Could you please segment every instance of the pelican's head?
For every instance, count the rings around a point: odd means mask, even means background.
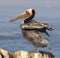
[[[20,19],[27,18],[28,18],[34,14],[35,14],[35,10],[31,8],[29,9],[27,9],[27,10],[16,17],[10,20],[10,22],[12,22]]]

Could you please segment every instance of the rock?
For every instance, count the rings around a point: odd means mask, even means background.
[[[16,53],[13,53],[11,52],[0,48],[0,58],[55,58],[53,54],[49,52],[44,51],[34,52],[29,52],[20,50],[15,52]]]
[[[29,55],[31,56],[28,58],[42,58],[42,54],[38,53],[30,53]]]
[[[26,51],[16,51],[14,55],[14,58],[29,58],[29,53]]]
[[[43,57],[50,58],[55,58],[53,54],[51,52],[43,51],[38,51],[43,55],[45,56]]]
[[[0,57],[1,58],[2,58],[1,54]]]
[[[39,53],[34,52],[28,53],[27,51],[23,51],[19,50],[21,51],[16,51],[14,55],[14,58],[55,58],[53,54],[49,52],[41,51],[37,52]]]
[[[13,58],[13,53],[10,52],[6,50],[0,48],[0,58]]]

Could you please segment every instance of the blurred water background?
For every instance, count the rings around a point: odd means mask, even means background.
[[[28,8],[29,7],[22,7],[24,8],[20,7],[10,7],[2,8],[1,6],[0,11],[0,48],[3,48],[7,50],[15,52],[17,50],[23,50],[32,51],[34,49],[34,45],[33,47],[30,43],[23,39],[21,32],[20,25],[23,20],[19,21],[21,20],[11,23],[8,21],[13,18],[14,18],[14,17],[22,12]],[[50,32],[49,31],[50,37],[48,37],[44,34],[42,35],[44,35],[48,38],[49,38],[50,45],[52,49],[51,51],[47,48],[39,48],[39,50],[49,51],[53,53],[54,54],[56,58],[60,58],[60,8],[56,7],[58,8],[51,8],[53,7],[49,8],[40,7],[36,7],[34,8],[36,12],[36,15],[34,19],[39,21],[40,20],[41,21],[48,22],[48,23],[53,25],[55,29],[56,30],[54,30]]]

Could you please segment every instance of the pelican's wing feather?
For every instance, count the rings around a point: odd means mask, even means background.
[[[38,30],[44,29],[45,31],[45,29],[49,30],[53,30],[53,26],[47,23],[43,22],[41,22],[33,20],[33,21],[30,22],[26,24],[24,23],[25,24],[21,24],[21,28],[23,29],[27,29]]]
[[[22,24],[21,27],[22,25],[22,29],[42,29],[44,27],[42,26],[34,25]]]

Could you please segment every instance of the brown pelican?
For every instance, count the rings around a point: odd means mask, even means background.
[[[53,30],[53,26],[49,24],[44,22],[38,22],[40,21],[31,20],[34,18],[35,14],[35,10],[33,9],[27,9],[27,10],[18,16],[14,18],[11,20],[9,21],[11,22],[21,19],[26,18],[22,24],[20,24],[20,26],[22,30],[23,37],[30,42],[36,47],[36,51],[37,49],[37,47],[49,47],[49,41],[45,38],[41,36],[41,33],[46,33],[49,37],[49,35],[46,31],[46,30],[50,30],[48,31]]]

